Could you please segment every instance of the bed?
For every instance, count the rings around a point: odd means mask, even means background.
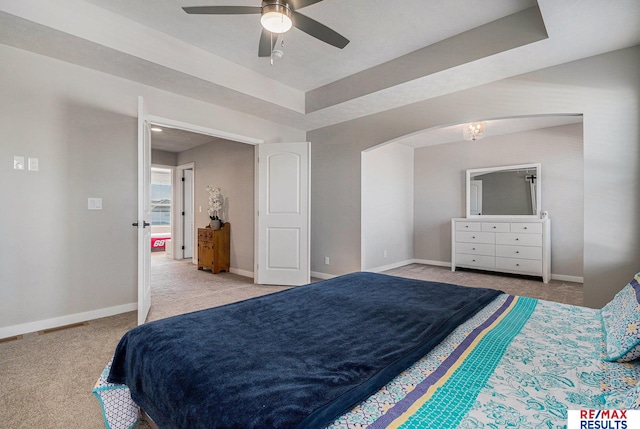
[[[94,388],[108,428],[128,428],[136,424],[141,407],[160,428],[272,427],[347,428],[436,427],[441,428],[549,427],[566,426],[567,409],[637,408],[640,388],[635,385],[640,376],[638,336],[638,279],[637,275],[602,311],[510,295],[495,291],[367,273],[356,273],[250,300],[141,325],[124,336]]]

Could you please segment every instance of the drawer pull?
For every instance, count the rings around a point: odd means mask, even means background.
[[[472,239],[475,239],[477,237],[473,236],[472,235]]]
[[[472,262],[476,262],[475,258],[474,260],[473,258]]]
[[[469,225],[465,225],[465,228],[469,228]]]
[[[517,251],[514,253],[518,254],[521,252]]]
[[[521,264],[516,264],[517,267],[521,266],[519,265]]]
[[[525,226],[523,229],[525,229],[525,230],[529,228]]]
[[[519,238],[514,239],[517,241],[519,241]]]
[[[475,251],[477,249],[475,247],[471,249]]]

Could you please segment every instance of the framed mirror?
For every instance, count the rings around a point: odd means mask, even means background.
[[[466,170],[466,217],[523,217],[538,218],[541,210],[541,163],[472,169]]]

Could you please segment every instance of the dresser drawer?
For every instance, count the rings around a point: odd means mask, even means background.
[[[542,247],[524,246],[518,246],[496,245],[496,256],[502,257],[506,257],[523,259],[542,260]]]
[[[511,232],[510,228],[510,224],[506,222],[497,222],[489,223],[483,222],[482,225],[481,230],[487,232]]]
[[[521,233],[538,234],[542,234],[542,223],[529,223],[521,222],[523,223],[517,222],[519,223],[511,223],[511,233]]]
[[[482,255],[495,256],[495,247],[493,244],[471,243],[456,243],[456,253],[460,253],[476,255]]]
[[[204,228],[199,228],[198,231],[198,239],[202,240],[206,240],[213,239],[213,231],[212,229]]]
[[[496,234],[496,244],[503,245],[530,246],[542,246],[542,234],[511,233],[505,233],[503,234]]]
[[[488,268],[493,269],[495,266],[495,258],[492,256],[478,255],[474,255],[462,254],[456,253],[456,264],[462,266],[462,265],[472,267],[484,268]]]
[[[497,257],[495,261],[496,267],[497,269],[524,273],[542,275],[542,260],[534,260],[511,258],[505,258]]]
[[[481,223],[479,222],[457,222],[456,221],[455,226],[456,231],[481,231]]]
[[[456,242],[477,243],[495,244],[495,233],[480,232],[476,232],[456,231]]]

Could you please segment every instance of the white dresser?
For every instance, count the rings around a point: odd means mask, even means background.
[[[461,267],[528,275],[541,276],[544,283],[548,283],[550,279],[550,219],[502,217],[500,218],[452,218],[452,272],[457,267]]]

